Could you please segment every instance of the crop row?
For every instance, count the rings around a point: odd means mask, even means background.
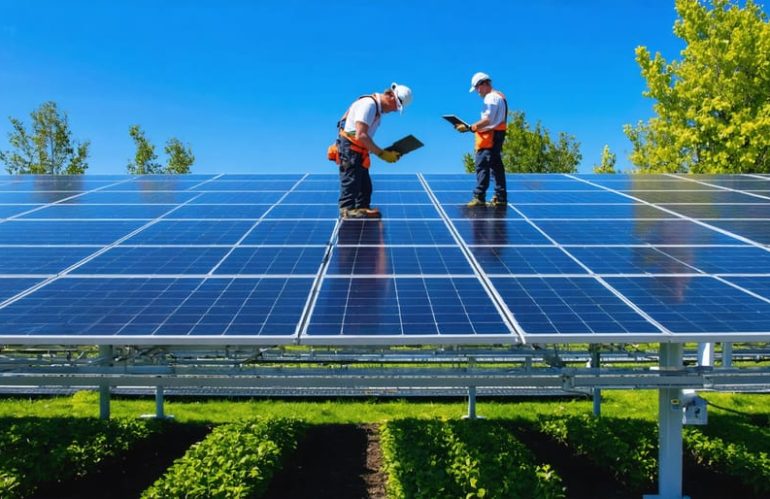
[[[389,422],[381,428],[381,442],[388,480],[389,496],[395,498],[433,498],[437,497],[478,498],[559,498],[565,496],[561,478],[547,465],[538,465],[532,453],[500,422],[488,421],[450,421],[403,419]]]
[[[95,469],[104,461],[115,457],[127,451],[139,442],[161,429],[157,422],[132,420],[128,421],[117,420],[109,421],[81,418],[2,418],[0,422],[0,497],[10,499],[26,497],[34,493],[40,483],[51,481],[59,482],[84,476]]]
[[[143,499],[200,498],[226,498],[259,497],[266,490],[273,475],[280,468],[285,457],[295,450],[306,425],[295,420],[276,418],[272,419],[260,419],[224,425],[216,428],[203,440],[195,444],[168,469],[166,473],[141,495]]]

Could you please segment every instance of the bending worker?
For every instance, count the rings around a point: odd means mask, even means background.
[[[504,95],[493,88],[490,76],[485,73],[478,72],[472,76],[470,92],[477,91],[483,100],[483,108],[480,120],[468,126],[461,124],[454,126],[459,132],[475,132],[475,167],[477,182],[471,201],[467,204],[468,208],[485,206],[486,192],[489,186],[490,178],[490,170],[494,177],[495,187],[495,193],[489,206],[500,207],[507,207],[507,196],[505,172],[501,155],[503,143],[505,139],[506,125],[508,111],[507,102]]]
[[[401,111],[412,102],[412,93],[409,87],[394,83],[382,93],[376,93],[359,97],[349,108],[338,124],[339,132],[336,143],[340,176],[340,194],[339,201],[340,215],[344,218],[376,218],[380,216],[379,210],[371,207],[372,184],[369,172],[371,152],[387,163],[393,163],[401,159],[398,152],[381,149],[372,139],[379,126],[381,115],[395,111]]]

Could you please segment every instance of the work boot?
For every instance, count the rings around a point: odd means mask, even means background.
[[[362,208],[358,209],[365,214],[366,218],[381,218],[381,214],[378,208],[374,207],[376,208]]]
[[[475,197],[465,205],[470,208],[482,207],[485,207],[486,205],[485,201],[482,199]]]
[[[366,214],[363,210],[359,209],[346,209],[341,218],[348,219],[356,219],[367,218]]]
[[[499,199],[497,196],[493,196],[489,204],[490,207],[496,207],[494,208],[503,207],[507,207],[507,200],[503,199]]]

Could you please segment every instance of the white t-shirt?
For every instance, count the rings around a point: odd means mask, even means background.
[[[346,118],[344,132],[354,134],[356,130],[355,125],[356,122],[361,122],[368,125],[368,136],[373,137],[380,123],[380,118],[377,113],[377,109],[381,109],[381,104],[378,93],[373,99],[368,96],[358,99],[351,105]],[[374,99],[378,99],[376,105]]]
[[[505,110],[506,106],[502,95],[493,90],[486,95],[483,100],[483,109],[481,113],[481,119],[489,118],[489,125],[481,129],[484,131],[493,129],[505,120]]]

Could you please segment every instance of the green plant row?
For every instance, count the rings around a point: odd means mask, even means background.
[[[524,497],[541,499],[565,497],[561,478],[547,465],[538,465],[530,451],[499,421],[451,421],[403,419],[389,422],[381,428],[381,442],[388,481],[388,496],[395,498],[434,498],[438,497],[487,498],[517,498]]]
[[[746,445],[740,443],[728,442],[720,438],[707,435],[695,428],[685,428],[683,436],[685,448],[697,462],[713,470],[736,479],[749,487],[760,496],[770,497],[770,459],[766,451],[751,452]]]
[[[280,468],[286,456],[295,450],[300,436],[305,431],[305,424],[293,419],[275,418],[260,418],[219,426],[212,431],[207,438],[195,444],[167,470],[165,474],[141,495],[143,499],[200,498],[238,498],[255,497],[264,493],[275,471]]]
[[[7,499],[23,498],[33,493],[44,482],[59,482],[86,475],[94,470],[105,460],[116,457],[161,428],[155,422],[132,420],[116,420],[106,421],[90,418],[1,418],[0,423],[0,497]]]
[[[561,444],[568,446],[575,455],[582,456],[599,466],[606,469],[619,481],[634,490],[642,490],[653,485],[657,472],[657,433],[653,423],[637,419],[597,418],[587,415],[561,417],[543,417],[538,420],[539,430]]]

